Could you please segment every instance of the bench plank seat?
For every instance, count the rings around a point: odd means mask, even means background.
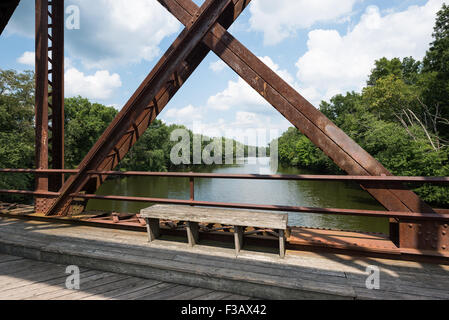
[[[182,205],[155,205],[140,211],[140,217],[146,219],[149,241],[151,242],[158,238],[160,233],[159,228],[159,219],[183,221],[187,223],[186,227],[188,242],[191,247],[195,246],[199,241],[199,230],[198,223],[215,223],[233,226],[234,232],[234,238],[236,255],[238,255],[243,246],[244,236],[244,227],[268,228],[278,231],[279,235],[279,242],[280,256],[283,258],[285,254],[285,232],[288,222],[288,214],[271,213],[256,211],[223,209],[186,206]]]
[[[188,221],[200,223],[219,223],[224,225],[241,226],[245,227],[249,226],[254,227],[287,230],[288,216],[287,214],[274,213],[255,211],[209,208],[175,205],[154,205],[154,206],[147,208],[141,210],[140,215],[143,218],[149,218],[166,219],[184,221]]]

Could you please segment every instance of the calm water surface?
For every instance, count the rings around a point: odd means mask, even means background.
[[[277,205],[282,205],[352,209],[363,209],[380,210],[384,209],[368,193],[362,190],[357,184],[348,182],[296,181],[232,180],[222,179],[195,179],[195,199],[201,201],[209,201]],[[98,195],[115,195],[183,199],[189,199],[190,195],[188,178],[152,177],[129,177],[122,179],[115,179],[106,181],[97,192]],[[289,224],[293,226],[303,226],[319,228],[328,228],[345,230],[366,231],[388,233],[388,220],[381,218],[358,217],[295,213],[289,213]],[[197,170],[197,172],[205,172],[233,174],[321,174],[294,168],[279,168],[273,171],[270,167],[269,158],[245,159],[245,164]],[[94,200],[89,200],[87,210],[95,210],[137,213],[141,209],[149,206],[148,203]]]

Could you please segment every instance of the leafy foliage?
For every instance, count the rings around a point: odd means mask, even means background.
[[[438,14],[434,35],[435,40],[432,44],[423,62],[417,61],[410,57],[402,59],[396,58],[392,59],[382,58],[375,62],[375,66],[368,78],[367,85],[361,93],[349,92],[345,95],[336,95],[327,102],[321,102],[320,110],[331,120],[395,175],[414,176],[449,176],[449,25],[449,7],[444,4],[442,9]],[[284,165],[290,165],[333,173],[342,173],[326,156],[295,128],[290,128],[279,140],[280,162]],[[425,185],[415,190],[423,199],[434,205],[449,207],[449,188]]]
[[[65,99],[65,163],[67,168],[76,168],[88,152],[117,114],[117,111],[112,107],[107,107],[97,103],[92,103],[87,99],[80,97]]]
[[[26,72],[19,74],[14,71],[8,71],[0,70],[0,168],[28,168],[33,166],[34,160],[34,131],[33,127],[34,111],[34,76],[32,72]],[[32,185],[34,181],[32,176],[23,174],[17,175],[4,174],[0,176],[0,189],[25,189]],[[15,200],[23,198],[14,196],[0,196],[0,200]]]

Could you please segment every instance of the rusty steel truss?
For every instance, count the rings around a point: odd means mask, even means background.
[[[36,52],[35,56],[36,78],[35,111],[36,133],[36,168],[41,169],[64,169],[64,0],[38,0],[36,4]],[[63,176],[49,176],[44,175],[36,177],[36,191],[57,191],[63,186]],[[36,211],[43,212],[49,209],[49,202],[47,198],[36,198]]]
[[[213,52],[349,175],[360,177],[356,181],[387,210],[396,213],[390,220],[390,235],[399,248],[439,252],[442,246],[449,247],[449,241],[446,235],[447,219],[438,219],[438,213],[399,181],[390,181],[388,177],[394,178],[390,172],[266,65],[261,60],[230,34],[227,30],[249,4],[251,0],[206,0],[200,8],[191,0],[157,0],[185,26],[183,30],[82,161],[77,169],[65,182],[62,175],[49,174],[48,168],[64,170],[64,67],[64,0],[36,0],[36,158],[37,176],[35,210],[48,216],[67,216],[75,198],[91,198],[103,181],[119,163],[196,69],[209,52]],[[379,179],[363,179],[363,177],[378,177]],[[417,213],[422,217],[417,222]]]

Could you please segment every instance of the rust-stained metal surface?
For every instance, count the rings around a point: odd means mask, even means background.
[[[401,185],[405,183],[420,184],[426,183],[433,184],[449,185],[449,177],[434,177],[412,176],[362,176],[340,175],[292,175],[270,174],[231,174],[209,173],[183,172],[157,172],[135,171],[97,171],[93,170],[88,172],[89,175],[98,176],[123,176],[127,177],[136,176],[159,177],[190,178],[206,178],[229,179],[271,180],[292,180],[315,181],[329,181],[378,182],[384,182],[390,184],[399,184]],[[0,169],[0,173],[28,173],[53,175],[68,174],[75,174],[80,171],[76,169],[45,169],[41,170],[37,169]]]
[[[14,12],[20,1],[21,0],[2,0],[0,3],[0,35],[2,34],[5,28]]]
[[[363,149],[229,33],[226,31],[249,4],[250,0],[208,0],[199,8],[192,0],[157,0],[183,24],[185,28],[80,164],[77,170],[64,170],[64,0],[36,0],[36,169],[36,191],[0,190],[0,193],[34,195],[36,212],[48,215],[68,215],[82,212],[83,206],[74,202],[92,199],[111,199],[127,201],[139,201],[267,210],[363,216],[390,217],[390,239],[400,251],[415,254],[445,255],[449,245],[447,233],[449,212],[442,210],[434,210],[409,189],[407,184],[447,184],[449,177],[394,177],[382,165]],[[222,175],[183,173],[141,173],[137,172],[119,173],[112,171],[187,80],[210,51],[217,55],[268,102],[324,152],[342,169],[350,176],[309,176]],[[319,180],[356,181],[389,211],[348,210],[342,209],[252,205],[244,204],[194,201],[194,178],[218,178],[230,179]],[[93,194],[108,175],[128,175],[167,176],[189,178],[191,191],[189,200],[183,200],[106,196],[97,196]],[[0,33],[13,11],[19,1],[5,0],[0,5]],[[138,217],[114,215],[110,216],[113,224],[132,223],[142,224]],[[300,245],[308,231],[303,229],[300,237],[298,232],[295,242]],[[331,239],[319,240],[327,246],[333,246]],[[70,178],[64,182],[64,174],[71,174]],[[0,172],[14,172],[3,168]]]
[[[60,196],[46,214],[51,215],[63,215],[67,213],[72,199],[71,194],[82,191],[90,179],[86,171],[98,169],[114,168],[166,104],[173,94],[170,90],[180,87],[207,53],[207,51],[203,46],[199,46],[203,37],[225,11],[228,6],[234,4],[229,0],[208,0],[196,11],[195,16],[167,51],[139,88],[86,156],[78,168],[79,173],[69,178],[62,188]],[[131,138],[130,144],[124,144]],[[145,124],[139,129],[141,123]]]
[[[64,169],[64,163],[64,0],[36,0],[36,59],[36,91],[35,95],[36,135],[36,168],[43,170],[50,168],[55,169]],[[62,186],[64,179],[64,175],[54,175],[48,176],[43,174],[36,177],[36,190],[40,192],[50,191],[55,192],[59,191]],[[35,203],[37,212],[46,213],[55,200],[47,197],[36,197]]]
[[[35,27],[36,36],[35,43],[35,76],[36,80],[35,91],[35,160],[37,169],[49,169],[48,156],[49,158],[48,149],[49,134],[48,125],[49,120],[48,107],[49,92],[48,75],[48,69],[49,65],[48,56],[49,47],[48,34],[48,0],[36,0],[35,5],[36,6]],[[48,192],[48,175],[36,175],[36,192]],[[35,202],[35,206],[36,212],[46,212],[49,208],[49,202],[47,198],[36,197]]]
[[[446,262],[449,257],[447,250],[422,250],[398,248],[385,234],[351,231],[322,229],[299,227],[291,227],[287,238],[288,248],[291,252],[300,251],[320,251],[324,250],[358,255],[379,256],[401,259],[434,262]],[[130,230],[146,232],[145,222],[136,214],[97,212],[85,212],[81,214],[68,217],[49,217],[42,214],[36,214],[32,205],[0,203],[0,215],[10,217],[60,223],[78,224],[103,228]],[[202,239],[218,241],[232,241],[231,226],[216,226],[204,225],[200,227]],[[277,238],[271,235],[270,230],[251,230],[247,229],[245,233],[247,242],[251,244],[270,247],[278,247]],[[173,221],[164,221],[161,224],[162,233],[168,235],[183,236],[185,232],[183,224]]]
[[[282,79],[224,29],[219,25],[215,25],[202,41],[243,79],[260,94],[316,145],[326,153],[338,166],[349,174],[353,175],[392,176],[382,165],[363,149]],[[365,183],[362,186],[387,209],[395,211],[433,212],[432,208],[419,199],[413,192],[403,188],[393,188]],[[190,0],[160,0],[175,17],[185,25],[194,13],[195,4]],[[185,11],[178,10],[181,6]]]
[[[52,169],[64,169],[64,25],[64,0],[52,0],[48,8],[48,14],[51,24],[48,35],[51,43],[51,55],[49,55],[49,81],[51,89],[49,93],[49,107],[51,110],[49,117],[52,125],[48,127],[51,134],[49,138],[49,152],[51,156],[51,160],[49,164]],[[54,175],[49,177],[49,190],[55,192],[60,190],[64,181],[64,175]]]
[[[357,216],[380,217],[408,221],[407,228],[419,228],[415,232],[419,235],[425,234],[425,238],[416,237],[412,243],[404,245],[399,245],[399,229],[396,235],[394,230],[390,231],[390,242],[395,243],[399,249],[413,248],[428,253],[433,251],[444,255],[448,247],[446,243],[447,225],[449,221],[449,209],[434,209],[435,214],[425,214],[418,212],[404,212],[324,208],[315,208],[291,206],[229,203],[196,201],[194,197],[194,188],[195,179],[236,179],[269,180],[343,181],[385,181],[391,184],[413,183],[418,185],[426,183],[449,185],[448,177],[389,177],[356,176],[292,175],[231,174],[194,173],[190,172],[130,172],[108,171],[88,171],[88,175],[111,176],[130,176],[167,177],[189,179],[190,193],[190,200],[121,196],[100,196],[93,194],[78,193],[70,195],[77,200],[84,199],[93,199],[123,201],[174,204],[228,208],[232,208],[304,213],[311,214],[346,215]],[[88,221],[121,226],[132,227],[144,225],[143,220],[132,214],[124,214],[116,213],[111,216],[103,214]],[[55,170],[49,169],[45,170],[27,169],[0,169],[0,173],[33,173],[39,175],[52,175],[75,174],[79,171],[65,169]],[[42,198],[53,199],[59,196],[59,193],[44,191],[0,190],[0,194],[4,193],[9,194],[34,195]],[[83,212],[83,205],[72,205],[71,218]],[[424,230],[428,223],[442,230]],[[324,241],[317,241],[322,246],[336,246]],[[303,243],[295,242],[296,245],[303,246]],[[348,239],[353,238],[348,233]]]

